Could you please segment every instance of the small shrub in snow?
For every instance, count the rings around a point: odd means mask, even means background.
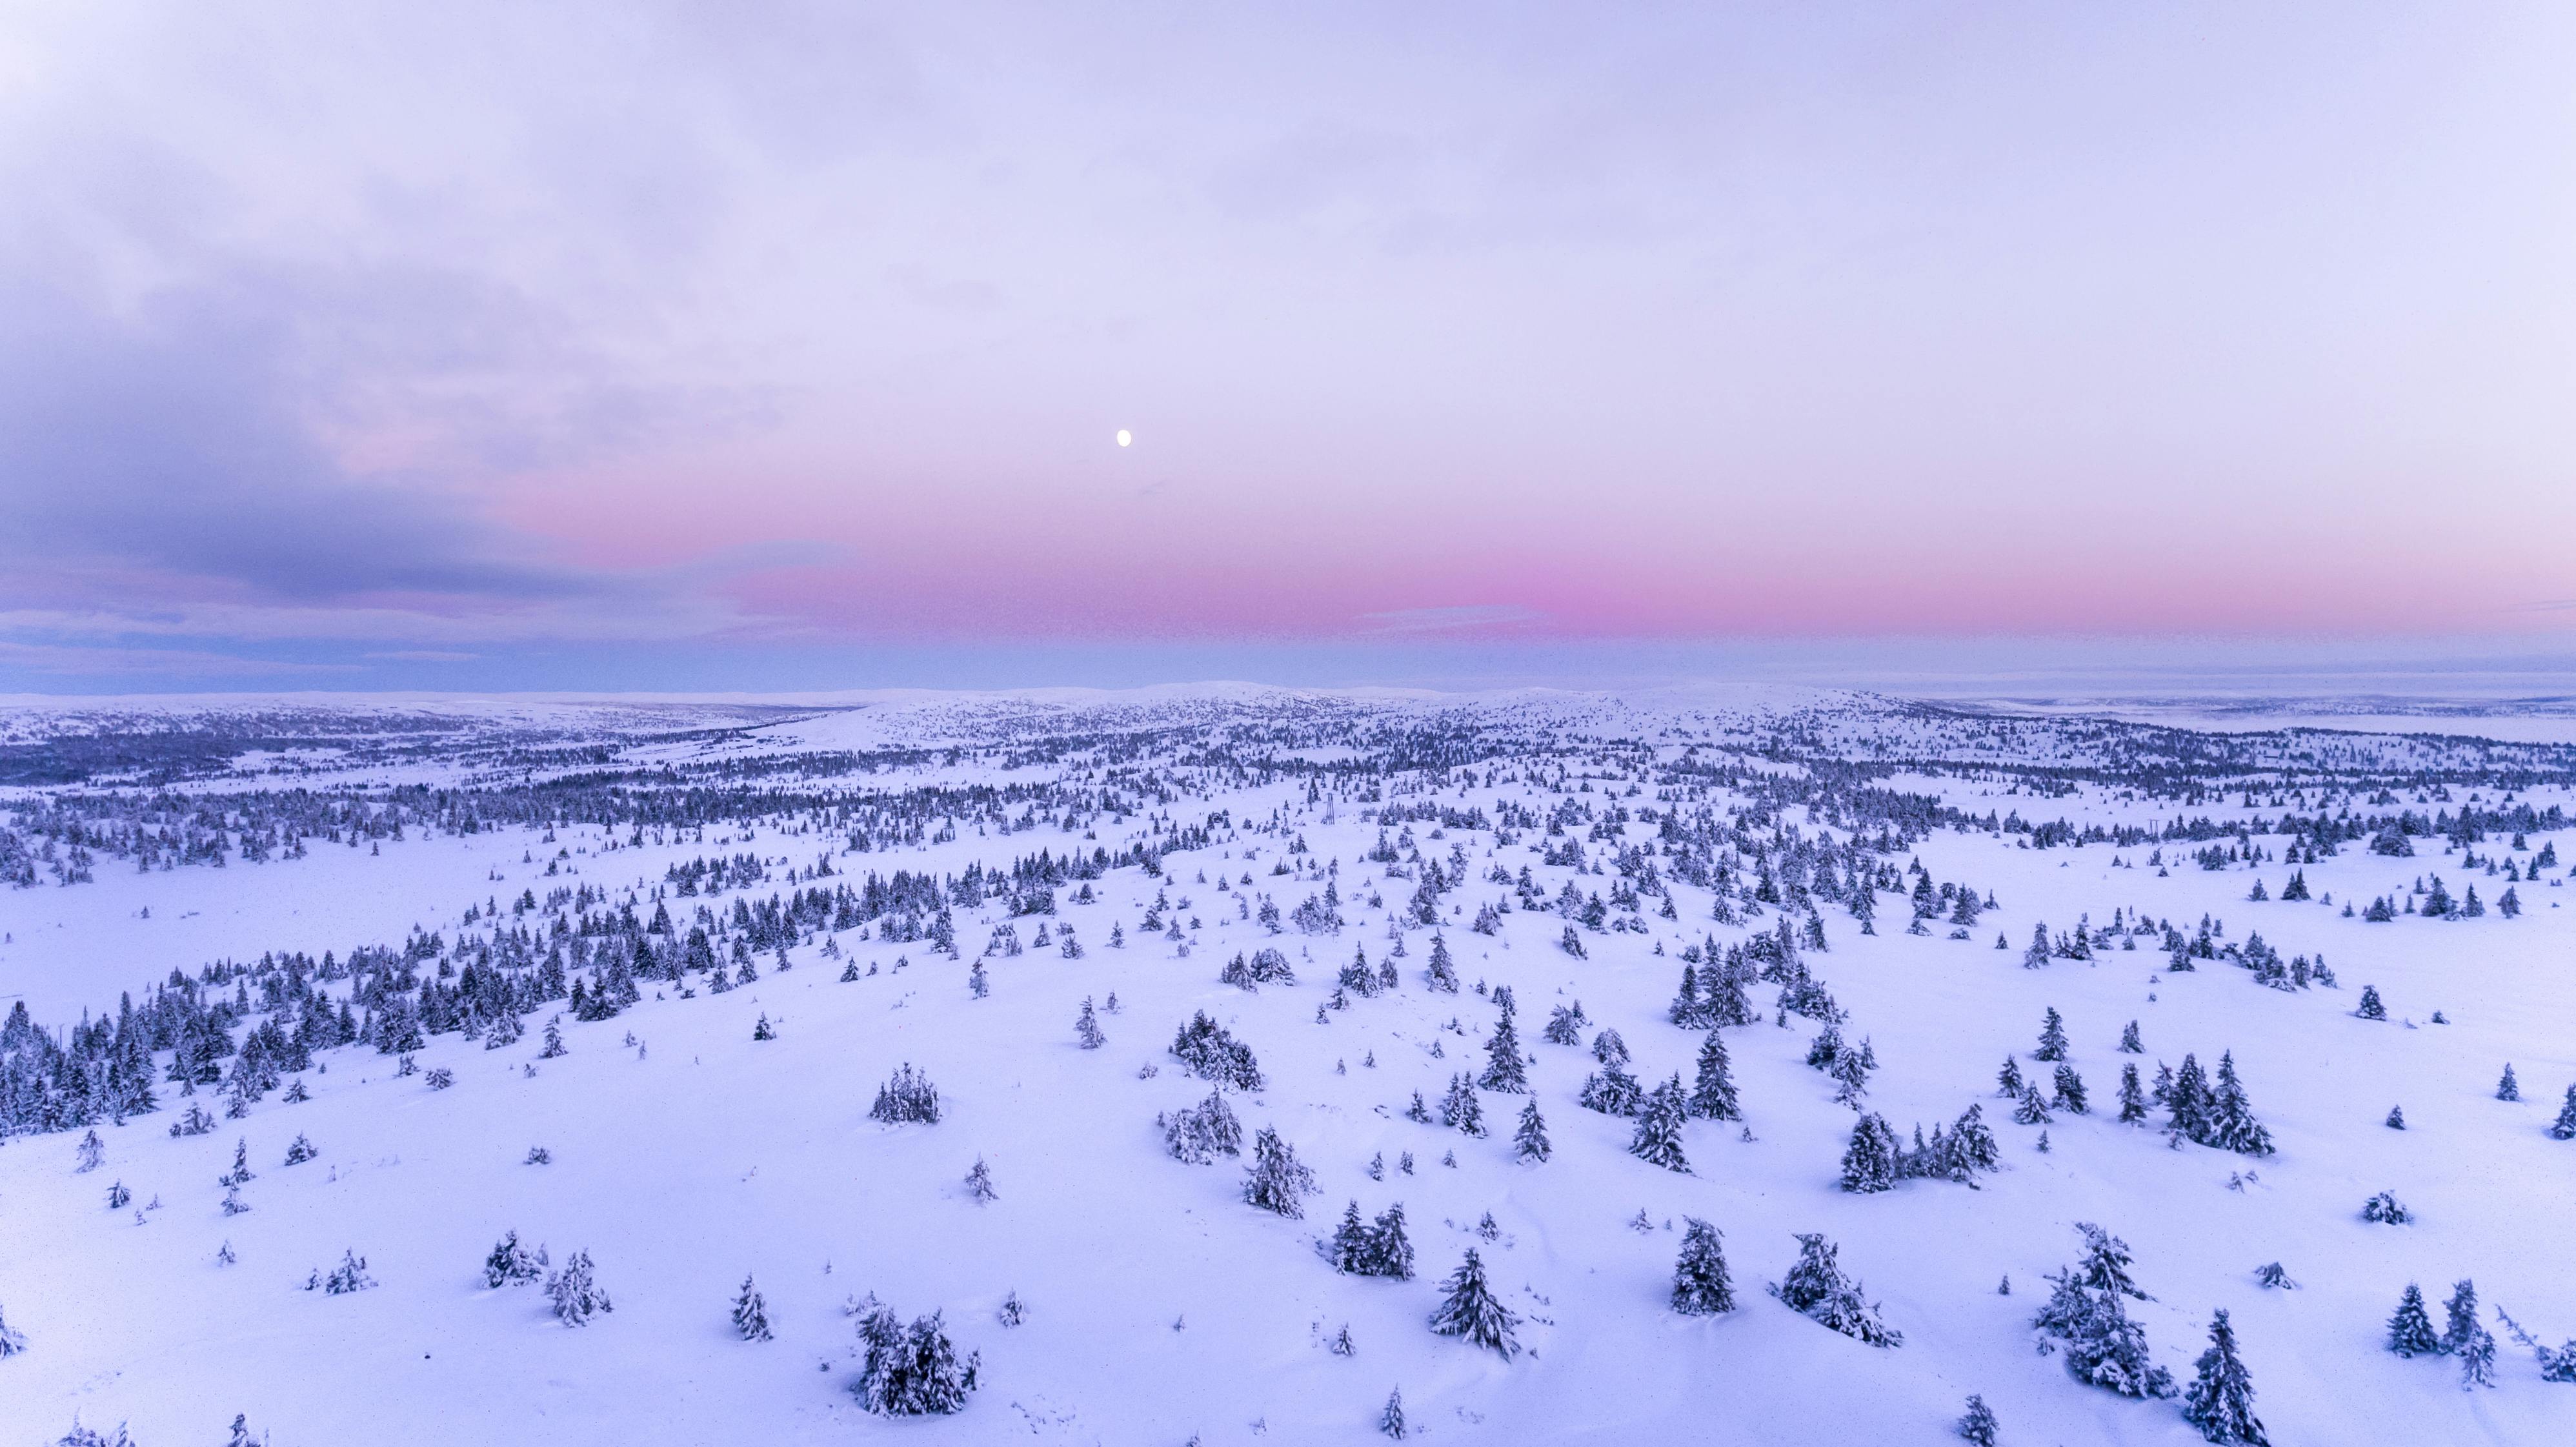
[[[539,1280],[550,1264],[543,1247],[531,1254],[521,1243],[513,1229],[489,1253],[484,1264],[484,1276],[488,1288],[497,1289],[507,1285],[522,1284]]]

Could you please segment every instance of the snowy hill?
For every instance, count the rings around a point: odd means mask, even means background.
[[[2196,1443],[2185,1394],[2222,1308],[2274,1442],[2555,1442],[2576,1418],[2576,1393],[2494,1311],[2555,1347],[2576,1335],[2576,1245],[2547,1227],[2576,1188],[2576,1142],[2551,1134],[2576,1073],[2568,808],[2576,748],[2468,736],[2188,728],[1790,689],[1452,696],[1200,685],[1157,690],[633,703],[446,701],[13,710],[0,828],[0,1160],[0,1317],[25,1348],[0,1360],[0,1444],[125,1423],[142,1447],[219,1442],[237,1413],[272,1442],[1374,1442],[1396,1392],[1409,1441],[1518,1443],[1945,1441],[1974,1393],[2013,1443]],[[862,1400],[871,1299],[954,1349],[960,1411],[892,1416]],[[2125,1241],[2140,1298],[2095,1291],[2069,1330],[2036,1327],[2054,1274],[2088,1260],[2082,1222]],[[1348,1202],[1366,1223],[1401,1205],[1411,1277],[1341,1272],[1331,1253]],[[2438,1334],[2457,1281],[2477,1284],[2462,1351],[2393,1355],[2386,1322],[2414,1282]],[[1509,1354],[1432,1328],[1470,1251],[1512,1327]],[[1674,1276],[1694,1219],[1717,1228],[1733,1309],[1677,1312]],[[1176,1159],[1168,1126],[1216,1094],[1242,1130],[1240,1155]],[[1796,1311],[1801,1234],[1829,1243],[1858,1294]],[[882,1086],[909,1065],[937,1089],[936,1123],[873,1119]],[[1623,1102],[1623,1085],[1705,1105],[1716,1038],[1741,1118]],[[547,1290],[585,1252],[607,1308],[568,1328]],[[2125,1068],[2214,1082],[2119,1117]],[[1271,1161],[1272,1211],[1245,1199],[1264,1130],[1313,1175],[1311,1194]],[[547,1261],[530,1282],[488,1286],[485,1261],[510,1232]],[[1180,1038],[1199,1015],[1248,1050],[1259,1080]],[[2121,1366],[2169,1372],[2172,1395],[2111,1390]],[[2461,1386],[2481,1331],[2494,1339],[2493,1385]],[[736,1329],[746,1277],[759,1291],[768,1340]],[[1994,1156],[1951,1144],[1973,1106]],[[362,1257],[364,1289],[320,1289]],[[2385,1192],[2412,1220],[2364,1219]]]

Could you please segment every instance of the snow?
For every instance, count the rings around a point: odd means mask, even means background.
[[[1233,811],[1215,845],[1094,880],[1098,903],[1062,905],[1086,952],[989,957],[990,997],[926,943],[836,937],[866,978],[843,984],[819,936],[736,991],[646,1001],[611,1021],[562,1024],[569,1055],[538,1061],[544,1014],[508,1049],[438,1034],[409,1076],[364,1044],[326,1053],[302,1105],[270,1098],[197,1139],[166,1134],[185,1100],[101,1133],[106,1164],[74,1173],[76,1132],[16,1137],[0,1148],[0,1310],[30,1349],[0,1363],[0,1443],[127,1421],[144,1447],[217,1440],[237,1411],[282,1447],[331,1442],[1370,1442],[1391,1387],[1426,1440],[1507,1443],[1945,1441],[1970,1392],[1994,1407],[2006,1442],[2196,1443],[2174,1402],[2133,1402],[2073,1383],[2028,1325],[2088,1220],[2130,1242],[2155,1359],[2187,1383],[2213,1308],[2229,1310],[2275,1442],[2544,1442],[2570,1434],[2576,1399],[2504,1342],[2497,1390],[2463,1393],[2450,1360],[2399,1361],[2380,1348],[2382,1324],[2410,1280],[2437,1305],[2462,1276],[2550,1342],[2576,1334],[2576,1235],[2557,1229],[2576,1184],[2576,1146],[2544,1133],[2576,1068],[2574,926],[2556,881],[2523,885],[2524,917],[2368,925],[2339,911],[2434,872],[2497,893],[2423,839],[2411,860],[2346,849],[2304,871],[2336,904],[2247,903],[2255,877],[2277,894],[2288,867],[2154,870],[2139,847],[2026,848],[2013,835],[1941,831],[1892,857],[1997,895],[1966,941],[1905,935],[1902,897],[1882,894],[1875,937],[1828,908],[1829,952],[1807,956],[1881,1060],[1868,1103],[1907,1135],[1983,1102],[2006,1162],[1977,1189],[1923,1180],[1865,1197],[1835,1187],[1853,1115],[1803,1061],[1813,1022],[1727,1031],[1748,1128],[1693,1120],[1685,1176],[1631,1158],[1631,1125],[1576,1106],[1590,1054],[1540,1041],[1549,1007],[1572,999],[1627,1040],[1644,1086],[1692,1068],[1701,1037],[1664,1022],[1686,945],[1772,926],[1711,924],[1708,891],[1675,882],[1680,917],[1559,951],[1556,913],[1516,910],[1491,939],[1467,930],[1497,862],[1557,893],[1569,872],[1481,831],[1419,841],[1425,859],[1465,844],[1472,870],[1443,929],[1467,991],[1424,989],[1429,930],[1407,932],[1400,990],[1314,1018],[1355,947],[1376,963],[1412,885],[1367,862],[1373,805],[1199,772],[1175,819]],[[1452,696],[1220,687],[803,700],[793,715],[610,703],[461,710],[454,748],[402,767],[450,778],[495,729],[613,739],[632,762],[965,743],[997,747],[845,782],[889,792],[930,777],[1026,786],[1103,767],[1086,754],[1004,768],[999,745],[1131,735],[1149,760],[1303,717],[1467,721],[1510,745],[1495,763],[1604,738],[1742,745],[1786,727],[1848,742],[1853,756],[1984,757],[2032,744],[2071,759],[2102,747],[2085,720],[2035,718],[2005,747],[1945,711],[1810,689]],[[139,875],[102,857],[94,884],[0,891],[0,996],[57,1025],[213,959],[399,943],[415,924],[457,937],[466,907],[568,884],[650,888],[673,862],[749,851],[792,868],[829,851],[840,881],[1133,839],[1144,821],[1098,819],[1095,840],[1046,826],[861,854],[771,821],[610,849],[626,830],[501,831]],[[1269,1087],[1232,1102],[1248,1133],[1275,1126],[1322,1182],[1297,1222],[1243,1204],[1241,1165],[1187,1166],[1163,1155],[1154,1116],[1205,1097],[1164,1048],[1199,1009],[1255,1048]],[[855,1404],[851,1298],[873,1292],[906,1319],[938,1309],[982,1388],[956,1417],[887,1421]],[[2278,1154],[2247,1160],[2113,1122],[2120,1067],[2231,1051]],[[2223,960],[2171,975],[2156,944],[2023,969],[2032,926],[2104,925],[2115,907],[2331,961],[2341,988],[2269,991]],[[1480,1066],[1495,1012],[1476,984],[1511,986],[1555,1158],[1512,1160],[1517,1098],[1487,1095],[1483,1140],[1402,1119],[1404,1102]],[[1905,1342],[1874,1350],[1796,1316],[1764,1293],[1820,1230]],[[2095,1113],[2019,1127],[1992,1082],[2052,1006],[2064,1014]],[[2137,822],[2249,812],[2224,798],[2187,809],[2098,788],[2059,800],[1951,772],[1902,780],[1970,811]],[[563,1258],[586,1248],[616,1309],[581,1331],[555,1324],[537,1287],[484,1289],[480,1261],[506,1230]],[[1297,834],[1338,869],[1349,929],[1311,939],[1239,921],[1219,871],[1292,908],[1321,882],[1269,874]],[[1437,1287],[1472,1246],[1523,1326],[1513,1361],[1428,1331]],[[1403,1202],[1420,1267],[1412,1282],[1336,1276],[1312,1250],[1354,1197],[1366,1216]],[[1688,1217],[1720,1227],[1739,1309],[1696,1319],[1666,1305]],[[942,1089],[939,1125],[881,1126],[866,1115],[878,1084],[910,1062]],[[1265,943],[1288,951],[1300,983],[1247,993],[1217,983],[1224,960]],[[1137,924],[1160,888],[1201,921],[1186,957]],[[727,1313],[746,1272],[766,1294],[774,1342],[736,1340]],[[298,1288],[352,1249],[379,1287],[337,1298]],[[1443,803],[1556,802],[1519,780],[1439,792]],[[218,1209],[236,1139],[249,1142],[248,1214]],[[1005,917],[1000,900],[957,912],[966,960]],[[1075,1015],[1116,993],[1105,1049],[1077,1048]],[[2412,1227],[2363,1224],[2361,1202],[2388,1189],[2416,1211]],[[1000,1199],[973,1203],[963,1177],[982,1158]],[[2277,1258],[2301,1289],[2262,1290],[2252,1272]],[[2386,1023],[2350,1015],[2365,983],[2388,1001]],[[106,1209],[111,1180],[157,1209]],[[2510,1060],[2525,1100],[2491,1098]],[[710,723],[749,735],[648,738]],[[298,1132],[320,1158],[280,1165]],[[2147,1054],[2113,1049],[2134,1018]],[[995,1319],[1016,1291],[1026,1324]]]

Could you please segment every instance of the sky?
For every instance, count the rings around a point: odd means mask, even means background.
[[[0,693],[322,689],[750,689],[1139,682],[1210,675],[1311,683],[2078,666],[2124,657],[2241,667],[2481,670],[2576,686],[2576,11],[2560,4],[1301,5],[97,4],[24,0],[0,18]]]

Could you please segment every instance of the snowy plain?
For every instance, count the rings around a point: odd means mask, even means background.
[[[2370,733],[2281,735],[2264,770],[2214,760],[2191,802],[2139,784],[2145,744],[2086,715],[1986,722],[1853,694],[1750,689],[1639,697],[1327,693],[1240,688],[804,700],[779,710],[512,704],[392,757],[301,754],[165,785],[189,795],[432,784],[500,792],[603,767],[705,781],[780,778],[782,793],[889,796],[938,787],[991,813],[919,842],[852,841],[801,805],[665,827],[623,818],[449,832],[0,891],[0,1008],[19,1001],[47,1028],[112,1014],[175,968],[401,946],[416,928],[451,947],[563,912],[512,909],[520,893],[586,886],[685,928],[730,908],[901,869],[947,877],[1037,854],[1155,846],[1155,874],[1132,864],[1051,889],[1052,915],[1000,895],[954,909],[957,959],[887,920],[806,931],[724,993],[640,980],[642,999],[604,1021],[555,1007],[505,1049],[432,1033],[403,1072],[365,1042],[320,1052],[307,1102],[270,1095],[205,1135],[173,1138],[169,1122],[213,1088],[99,1130],[105,1158],[78,1170],[79,1129],[0,1144],[0,1314],[29,1344],[0,1364],[0,1444],[128,1423],[140,1445],[218,1443],[237,1412],[275,1443],[917,1441],[927,1443],[1377,1442],[1384,1403],[1400,1387],[1411,1434],[1434,1442],[1944,1442],[1971,1392],[1994,1407],[2005,1442],[2174,1444],[2200,1440],[2172,1401],[2124,1398],[2074,1381],[2029,1324],[2095,1221],[2133,1246],[2156,1362],[2188,1381],[2212,1308],[2231,1312],[2275,1442],[2576,1441],[2576,1386],[2542,1381],[2529,1353],[2504,1342],[2493,1388],[2463,1390],[2449,1360],[2398,1359],[2383,1348],[2384,1321],[2409,1281],[2436,1302],[2467,1277],[2547,1342],[2576,1336],[2576,1143],[2551,1138],[2560,1096],[2576,1080],[2576,914],[2543,848],[2576,855],[2576,829],[2463,845],[2416,837],[2401,859],[2349,843],[2298,868],[2308,903],[2276,897],[2294,870],[2276,858],[2203,869],[2203,842],[2035,846],[2028,832],[1942,825],[1880,857],[1997,901],[1961,939],[1905,932],[1905,895],[1877,894],[1872,933],[1847,909],[1819,904],[1828,946],[1802,954],[1876,1053],[1866,1104],[1907,1134],[1980,1104],[2002,1143],[2003,1169],[1861,1195],[1840,1188],[1855,1112],[1805,1060],[1819,1024],[1794,1013],[1727,1030],[1744,1122],[1692,1121],[1687,1173],[1629,1154],[1633,1122],[1578,1104],[1592,1052],[1541,1040],[1551,1008],[1617,1029],[1645,1085],[1687,1082],[1705,1032],[1669,1022],[1684,950],[1722,948],[1808,916],[1778,905],[1716,920],[1719,893],[1665,871],[1616,929],[1578,928],[1552,905],[1576,891],[1610,895],[1620,851],[1671,842],[1650,815],[1746,812],[1738,846],[1848,836],[1793,804],[1757,810],[1747,784],[1845,759],[1962,814],[2156,829],[2189,816],[2277,857],[2287,836],[2231,826],[2334,808],[2362,814],[2568,804],[2576,756],[2380,742]],[[1207,1095],[1167,1051],[1203,1010],[1257,1052],[1267,1084],[1232,1100],[1247,1130],[1273,1126],[1319,1178],[1302,1220],[1247,1206],[1236,1164],[1171,1159],[1154,1121]],[[980,1389],[953,1416],[871,1415],[849,1392],[858,1342],[845,1306],[868,1292],[907,1318],[938,1309]],[[2257,1160],[2113,1120],[2119,1067],[2231,1052],[2277,1152]],[[2104,929],[2114,912],[2324,959],[2340,984],[2270,990],[2226,959],[2170,971],[2157,934],[2024,966],[2033,927]],[[1487,1135],[1404,1118],[1482,1064],[1507,984],[1554,1151],[1544,1164],[1515,1160],[1511,1127],[1523,1098],[1483,1097]],[[1763,1293],[1798,1254],[1794,1233],[1823,1231],[1905,1340],[1879,1350],[1800,1317]],[[530,1288],[486,1289],[481,1264],[513,1232],[596,1261],[615,1310],[568,1331]],[[2342,911],[2439,875],[2501,893],[2456,850],[2530,871],[2517,918],[2365,922]],[[2059,1010],[2094,1101],[2042,1128],[2014,1123],[1994,1077],[2008,1056],[2027,1071],[2043,1012]],[[1347,1199],[1370,1215],[1401,1201],[1421,1260],[1410,1281],[1337,1275],[1316,1253]],[[1440,1282],[1471,1247],[1523,1324],[1511,1359],[1431,1333]],[[1737,1309],[1685,1318],[1666,1306],[1682,1226],[1700,1217],[1723,1231]],[[1587,814],[1564,833],[1385,822],[1389,805]],[[938,1125],[879,1125],[868,1104],[898,1064],[937,1082]],[[763,874],[722,895],[672,893],[674,866],[751,855]],[[1354,953],[1376,968],[1400,947],[1397,989],[1322,1009]],[[1246,992],[1218,980],[1238,952],[1279,948],[1296,983]],[[747,1274],[765,1294],[775,1339],[740,1341],[726,1316]],[[301,1289],[314,1271],[363,1255],[378,1285],[345,1297]],[[2280,760],[2332,753],[2299,802],[2261,782]],[[1338,930],[1262,925],[1331,884]],[[1409,920],[1423,861],[1466,860],[1463,879]],[[0,795],[0,818],[59,794],[139,787],[115,776]],[[226,1216],[217,1179],[242,1141],[255,1175]],[[2365,1200],[2392,1190],[2418,1218],[2387,1227],[2361,1219]],[[1425,984],[1437,936],[1465,983],[1442,994]],[[1071,928],[1081,956],[1029,943],[1034,927]],[[1109,1040],[1087,1051],[1073,1021],[1087,998]],[[13,710],[11,737],[43,739],[40,707]],[[566,1054],[539,1060],[542,1024],[559,1013]],[[979,1204],[962,1183],[988,1163],[999,1199]],[[2298,1287],[2266,1289],[2253,1270],[2282,1262]],[[1513,900],[1489,934],[1470,926],[1485,904]],[[2518,1103],[2495,1098],[2508,1062],[2524,1084]],[[998,1319],[1006,1297],[1026,1303],[1019,1325]]]

